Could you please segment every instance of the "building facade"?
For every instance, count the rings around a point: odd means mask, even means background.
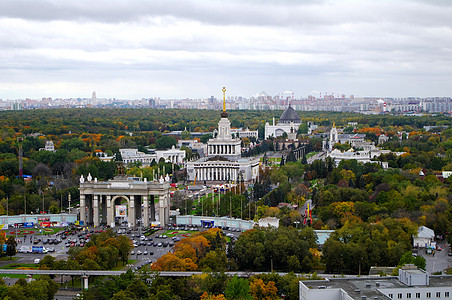
[[[257,179],[259,168],[259,158],[241,158],[241,140],[238,138],[232,138],[232,133],[229,119],[224,107],[218,126],[218,134],[215,138],[211,139],[207,142],[207,156],[187,163],[187,179],[190,181],[234,181],[232,182],[243,181],[247,182]]]
[[[86,179],[82,176],[80,179],[80,216],[79,218],[83,225],[91,225],[95,226],[106,225],[115,226],[118,219],[123,220],[130,228],[139,225],[136,220],[142,220],[142,226],[149,226],[151,222],[156,221],[155,197],[158,197],[158,208],[160,225],[164,226],[169,223],[169,217],[170,201],[169,190],[170,186],[168,177],[165,181],[162,176],[159,181],[148,182],[146,179],[142,181],[138,178],[119,175],[113,179],[106,181],[99,182],[89,174]]]
[[[273,122],[271,126],[268,122],[265,125],[265,138],[267,139],[271,137],[277,137],[282,136],[285,132],[288,136],[292,132],[298,132],[299,127],[302,123],[300,118],[296,111],[289,105],[286,109],[282,114],[277,124],[275,126],[275,120],[273,117]]]

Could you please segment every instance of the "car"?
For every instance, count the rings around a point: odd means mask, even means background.
[[[51,252],[55,252],[55,248],[54,247],[50,247],[46,249],[48,250],[46,251]]]
[[[158,247],[162,247],[163,245],[160,241],[157,245]]]
[[[144,255],[148,255],[148,251],[144,251],[143,254]]]
[[[34,264],[39,264],[40,263],[40,259],[35,259],[34,262]]]
[[[147,245],[148,246],[152,246],[154,244],[152,242],[148,242]]]
[[[168,242],[164,242],[163,245],[163,247],[166,247],[170,244]]]
[[[149,251],[149,255],[154,255],[154,252],[153,251]]]
[[[158,244],[159,243],[155,242],[153,244],[154,247],[158,246]]]
[[[132,250],[130,254],[133,255],[135,255],[135,251]]]
[[[164,239],[168,238],[168,236],[166,235],[162,235],[163,240]]]
[[[449,251],[448,256],[452,256],[452,252],[450,252]]]
[[[136,254],[139,255],[143,254],[142,253],[142,251],[138,250]]]
[[[49,240],[45,240],[44,239],[43,244],[48,244],[50,241]]]

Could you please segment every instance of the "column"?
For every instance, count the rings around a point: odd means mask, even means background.
[[[93,218],[94,226],[98,227],[99,225],[99,195],[94,195],[93,200],[93,210],[94,216]]]
[[[159,209],[160,207],[159,214],[161,228],[167,225],[169,221],[169,210],[168,212],[169,207],[169,203],[167,203],[169,198],[168,195],[164,194],[165,195],[159,195]]]
[[[154,221],[155,223],[155,197],[154,195],[150,195],[150,200],[151,212],[150,210],[151,216],[151,221]]]
[[[84,274],[83,279],[84,280],[83,287],[84,289],[88,289],[88,279],[89,277],[85,275]]]
[[[87,222],[91,225],[93,224],[93,199],[94,195],[91,195],[91,196],[88,202],[89,205],[87,205],[88,207],[88,218]]]
[[[131,195],[129,201],[129,206],[128,217],[129,227],[131,227],[135,226],[135,200],[134,195]]]
[[[83,222],[83,226],[86,226],[86,208],[85,195],[81,190],[80,197],[80,221]]]
[[[146,193],[145,195],[142,195],[142,199],[144,206],[144,215],[142,216],[143,224],[146,227],[150,226],[149,225],[149,197]]]
[[[107,204],[106,215],[107,225],[114,227],[114,225],[112,224],[114,221],[114,217],[113,219],[114,213],[114,207],[112,211],[111,195],[107,195],[106,198],[106,206]]]
[[[100,203],[101,201],[102,215],[101,224],[107,224],[108,226],[107,221],[107,211],[106,200],[104,201],[103,197],[101,194]]]

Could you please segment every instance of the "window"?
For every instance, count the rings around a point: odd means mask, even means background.
[[[398,299],[402,299],[402,293],[398,293]]]
[[[445,297],[449,297],[449,292],[445,292]]]
[[[407,293],[407,298],[411,298],[411,293]]]
[[[420,298],[420,293],[416,293],[416,298]]]
[[[393,294],[389,294],[389,296],[392,300],[393,297]]]
[[[439,298],[441,297],[441,293],[440,292],[436,292],[436,297]]]
[[[429,292],[427,292],[426,295],[427,298],[431,298],[431,293]]]

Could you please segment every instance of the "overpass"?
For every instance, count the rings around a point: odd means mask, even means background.
[[[112,271],[106,270],[16,270],[0,269],[0,274],[16,274],[29,275],[29,279],[33,275],[59,275],[80,276],[84,278],[84,288],[88,289],[88,280],[89,276],[118,276],[127,272],[127,270]],[[189,277],[193,275],[199,275],[204,274],[203,272],[189,271],[154,271],[158,276],[167,277]],[[243,278],[247,278],[255,275],[266,274],[270,274],[274,273],[283,276],[287,275],[287,272],[252,272],[238,271],[236,272],[225,272],[223,273],[229,276],[235,276]],[[334,278],[338,276],[338,274],[321,274],[318,276],[325,278]],[[358,277],[355,275],[341,275],[341,278],[353,278]],[[364,276],[362,275],[358,278],[373,278],[373,276]],[[303,274],[295,273],[296,276],[300,277],[307,274]]]
[[[89,276],[118,276],[127,272],[126,270],[115,271],[101,270],[16,270],[0,269],[0,274],[23,275],[29,275],[30,280],[32,275],[59,275],[80,276],[84,278],[84,283],[83,285],[86,290],[88,287],[88,280]],[[155,273],[160,276],[167,277],[189,277],[193,275],[200,275],[204,272],[186,271],[159,271]],[[271,272],[225,272],[226,275],[231,276],[236,276],[246,278],[254,275],[263,274],[271,274]],[[288,273],[277,273],[282,276]]]

